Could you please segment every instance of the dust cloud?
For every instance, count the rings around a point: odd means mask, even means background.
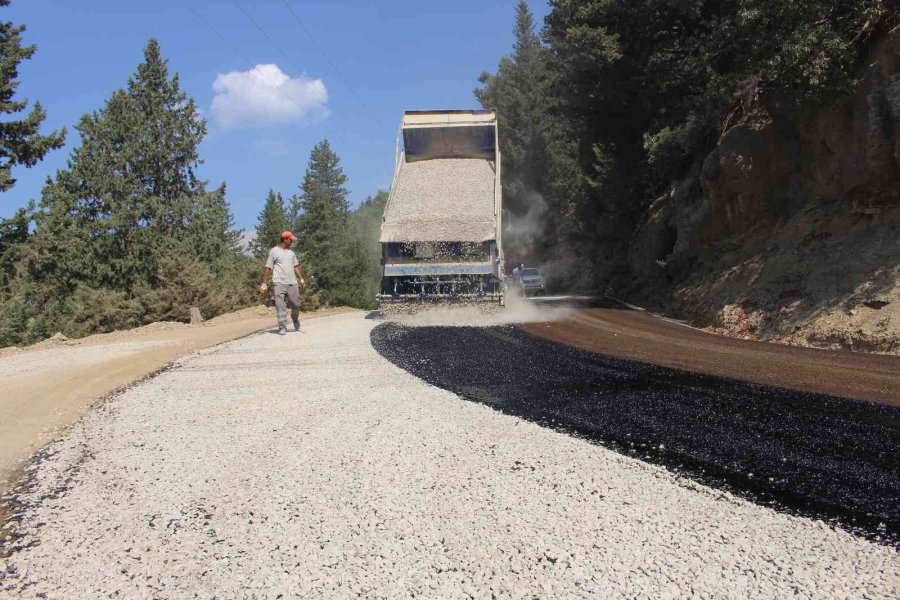
[[[545,238],[549,212],[548,207],[542,195],[536,192],[528,190],[521,192],[528,210],[523,214],[517,214],[510,211],[504,211],[503,233],[507,259],[507,267],[510,271],[513,266],[521,262],[529,266],[543,267],[544,258],[537,249],[542,247]]]
[[[557,291],[590,293],[594,290],[593,278],[596,268],[585,263],[585,258],[591,254],[576,251],[564,230],[564,217],[558,215],[542,194],[530,189],[523,189],[518,193],[522,199],[524,210],[519,212],[504,210],[503,239],[508,274],[518,263],[524,263],[526,267],[535,267],[540,269],[545,278],[548,288]]]

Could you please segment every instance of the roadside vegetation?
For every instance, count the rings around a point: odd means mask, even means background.
[[[377,222],[371,218],[375,200],[369,200],[356,212],[349,210],[347,180],[327,139],[314,147],[298,191],[285,203],[281,195],[271,190],[259,217],[258,234],[247,255],[239,245],[224,183],[212,187],[195,173],[202,160],[197,149],[208,129],[194,100],[181,89],[177,74],[171,75],[158,43],[151,38],[144,51],[144,59],[122,88],[114,91],[101,108],[84,115],[75,127],[81,143],[70,151],[67,166],[48,179],[39,200],[0,222],[0,346],[29,344],[59,332],[71,338],[133,327],[160,320],[188,321],[190,308],[195,306],[207,318],[259,302],[254,292],[261,274],[261,259],[286,228],[301,236],[297,249],[311,284],[304,298],[306,310],[324,305],[369,306],[373,303],[373,237],[377,240]],[[24,119],[0,123],[0,191],[13,187],[12,167],[31,166],[64,143],[65,130],[42,136],[37,132],[46,115],[36,101]],[[35,46],[21,46],[22,26],[0,23],[0,111],[11,116],[26,110],[26,103],[15,100],[18,63],[32,56]]]
[[[719,252],[703,245],[708,236],[704,161],[735,126],[778,121],[799,130],[822,107],[839,103],[851,93],[870,42],[898,21],[897,9],[885,0],[805,0],[775,5],[764,0],[714,1],[550,0],[550,12],[539,30],[525,0],[516,7],[513,49],[491,73],[483,72],[474,96],[484,107],[496,110],[500,118],[507,256],[510,261],[544,265],[550,288],[590,291],[667,288],[698,272],[699,257]],[[351,211],[348,201],[348,179],[327,139],[316,144],[293,194],[271,189],[260,208],[256,238],[247,252],[239,246],[224,182],[213,185],[198,178],[199,148],[207,126],[194,101],[170,72],[157,42],[151,39],[134,74],[96,110],[84,115],[76,126],[80,144],[70,150],[68,165],[49,178],[38,200],[0,222],[0,346],[31,343],[60,331],[71,338],[160,320],[187,320],[193,305],[207,318],[254,303],[261,258],[285,228],[299,234],[298,250],[309,284],[304,302],[308,310],[324,304],[371,308],[379,277],[378,224],[388,194],[380,192]],[[32,56],[36,47],[22,45],[23,26],[0,22],[0,110],[7,118],[0,126],[0,192],[15,186],[14,168],[31,166],[65,143],[66,130],[39,134],[45,114],[40,104],[16,100],[17,65]],[[769,193],[763,211],[774,218],[786,213],[789,198]]]
[[[498,111],[504,166],[504,204],[511,230],[506,237],[506,251],[511,260],[545,264],[555,287],[598,289],[634,278],[627,262],[630,242],[654,200],[699,166],[729,128],[765,113],[780,114],[799,121],[823,106],[845,99],[872,37],[896,19],[896,8],[884,0],[806,0],[774,3],[765,0],[711,1],[551,0],[544,26],[538,30],[525,0],[518,4],[514,25],[515,41],[511,54],[502,59],[493,73],[484,72],[474,93],[483,106]],[[696,201],[702,192],[698,186],[687,194]],[[769,210],[777,214],[780,200],[775,198]]]

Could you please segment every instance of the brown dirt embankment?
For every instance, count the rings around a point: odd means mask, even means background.
[[[26,348],[0,348],[0,461],[0,494],[8,489],[26,460],[36,450],[57,437],[99,399],[112,392],[159,370],[181,356],[275,326],[273,309],[260,306],[225,314],[195,326],[174,322],[155,323],[131,330],[100,334],[72,341],[58,336]],[[350,309],[329,309],[306,314],[305,318],[345,311]]]
[[[536,335],[598,353],[697,372],[800,390],[846,397],[900,406],[900,357],[805,348],[720,336],[663,319],[646,312],[607,307],[572,309],[565,319],[555,322],[522,324],[521,328]]]
[[[900,28],[894,27],[875,42],[856,73],[854,89],[845,97],[827,105],[798,107],[772,99],[761,105],[751,98],[743,98],[735,115],[744,112],[722,135],[713,151],[693,165],[690,173],[652,203],[631,241],[628,254],[629,273],[610,292],[726,335],[807,346],[900,355],[900,87]]]

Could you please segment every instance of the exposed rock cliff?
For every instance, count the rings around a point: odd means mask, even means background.
[[[631,244],[628,264],[642,285],[629,293],[697,323],[730,334],[811,345],[900,353],[900,32],[892,31],[874,45],[859,75],[853,94],[842,103],[802,116],[773,103],[740,119],[724,134],[715,149],[695,165],[692,174],[654,202]]]

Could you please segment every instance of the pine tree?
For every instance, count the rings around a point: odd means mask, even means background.
[[[32,167],[44,157],[50,150],[57,149],[64,145],[66,131],[55,131],[45,136],[40,135],[39,128],[47,116],[40,103],[36,101],[25,118],[18,120],[5,120],[0,123],[0,191],[7,191],[13,187],[16,181],[12,176],[12,168],[17,165]],[[36,46],[22,46],[21,34],[25,29],[24,25],[16,26],[9,22],[0,22],[0,114],[11,115],[24,111],[28,104],[28,100],[15,100],[14,96],[19,84],[18,77],[18,66],[20,62],[31,58],[36,50]],[[10,0],[0,0],[0,8],[10,5]]]
[[[195,169],[201,162],[197,148],[206,133],[206,122],[200,117],[195,101],[180,89],[178,74],[169,79],[167,61],[161,57],[158,42],[151,37],[144,52],[144,62],[138,66],[137,72],[129,78],[127,92],[136,112],[140,136],[132,135],[129,142],[138,144],[132,165],[140,175],[140,183],[146,195],[154,200],[148,207],[151,219],[155,218],[157,226],[164,233],[177,233],[180,226],[190,214],[193,197],[203,194],[205,184],[197,179]]]
[[[300,195],[295,193],[291,195],[286,210],[288,229],[296,234],[299,230],[300,224],[300,219],[302,212],[302,199]]]
[[[335,282],[331,281],[327,266],[336,244],[347,229],[347,218],[349,211],[346,186],[347,178],[340,167],[339,160],[326,139],[313,147],[301,187],[299,199],[300,214],[295,225],[295,233],[300,238],[299,247],[312,268],[316,269],[319,282],[322,287],[331,287]]]
[[[197,147],[206,132],[206,124],[199,116],[195,102],[180,90],[178,77],[169,78],[166,61],[161,58],[158,43],[151,38],[144,52],[144,61],[129,79],[127,89],[115,91],[101,111],[84,115],[76,127],[81,137],[81,146],[73,150],[67,167],[44,189],[37,230],[60,236],[79,252],[70,278],[93,285],[128,292],[141,282],[153,286],[158,257],[172,252],[173,244],[208,245],[215,243],[227,244],[228,231],[222,229],[221,217],[214,227],[202,228],[199,224],[212,218],[205,210],[216,205],[216,199],[204,189],[205,183],[197,179],[195,169],[200,162]],[[214,238],[206,242],[186,239],[197,236]]]
[[[190,210],[183,242],[197,259],[211,267],[214,274],[219,274],[228,265],[239,257],[241,251],[239,242],[240,232],[235,229],[233,216],[226,198],[226,186],[223,182],[216,190],[205,192],[196,197]]]
[[[544,133],[548,120],[549,79],[547,73],[548,51],[541,44],[535,29],[533,16],[526,2],[521,0],[517,6],[514,30],[515,39],[512,55],[501,59],[496,76],[484,72],[479,79],[483,87],[475,90],[476,97],[485,108],[492,108],[498,112],[502,129],[500,137],[501,149],[504,161],[504,202],[515,215],[528,213],[530,198],[539,186],[541,168],[546,161],[543,155],[546,144]]]
[[[327,140],[323,140],[313,148],[301,187],[301,193],[298,199],[300,213],[295,230],[299,238],[298,245],[305,268],[313,277],[325,303],[365,306],[364,282],[366,270],[366,257],[361,242],[352,235],[349,222],[349,203],[347,199],[347,178],[340,166],[340,162]]]
[[[265,204],[258,216],[256,228],[256,237],[249,246],[254,257],[264,257],[272,247],[279,243],[281,233],[289,228],[288,214],[281,194],[270,189]]]
[[[536,30],[533,16],[526,1],[520,0],[516,8],[513,52],[499,61],[497,74],[482,73],[478,81],[483,85],[473,92],[483,107],[495,110],[498,115],[500,144],[503,161],[503,202],[509,228],[505,241],[506,255],[516,261],[546,261],[556,246],[555,230],[570,211],[570,203],[578,198],[579,174],[574,147],[561,119],[555,113],[558,103],[552,91],[553,78],[549,67],[551,56],[548,48],[544,47]]]
[[[36,228],[21,254],[14,296],[1,308],[17,315],[14,319],[0,319],[0,337],[30,341],[60,329],[68,335],[80,335],[164,319],[187,319],[189,306],[198,306],[207,318],[252,301],[242,261],[224,184],[211,191],[195,176],[200,160],[197,148],[207,130],[194,101],[180,89],[178,76],[170,77],[156,41],[151,39],[144,50],[144,59],[124,89],[115,91],[100,110],[84,115],[77,126],[82,145],[72,150],[68,163],[45,187],[35,219]],[[29,312],[34,305],[42,308],[38,314]]]

